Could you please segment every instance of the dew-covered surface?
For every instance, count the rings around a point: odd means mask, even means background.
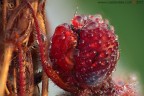
[[[53,68],[57,71],[59,75],[63,80],[63,81],[72,86],[75,86],[85,88],[84,86],[95,87],[97,87],[101,85],[111,74],[114,69],[117,62],[119,58],[119,54],[117,37],[114,32],[114,28],[107,22],[109,21],[101,18],[103,17],[99,14],[95,15],[88,15],[90,16],[82,15],[77,15],[72,19],[71,24],[71,25],[66,23],[62,24],[57,27],[56,26],[55,32],[51,40],[50,53],[50,58],[53,65]]]
[[[113,76],[113,80],[115,80],[115,81],[119,86],[123,86],[123,87],[125,90],[126,93],[127,88],[130,87],[129,89],[134,89],[137,95],[134,95],[135,96],[143,96],[140,91],[141,87],[138,79],[138,74],[132,73],[134,74],[128,74],[128,70],[127,72],[124,67],[123,69],[120,65],[114,72]],[[66,92],[58,87],[53,83],[52,82],[51,80],[49,83],[49,96],[73,96],[71,95],[69,94],[71,93]],[[119,90],[118,93],[120,94],[124,93],[124,91]],[[134,92],[130,93],[129,94],[128,96],[133,96],[133,95],[129,95],[131,94],[133,93]],[[121,62],[118,63],[121,64]],[[118,72],[120,71],[121,73]],[[125,85],[126,84],[128,85]]]

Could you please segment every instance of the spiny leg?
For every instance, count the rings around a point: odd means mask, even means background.
[[[1,68],[2,70],[1,69],[0,79],[1,83],[0,84],[0,96],[3,96],[4,92],[7,79],[9,67],[11,62],[12,55],[14,50],[14,45],[9,43],[7,44],[5,44],[4,56],[4,60]]]

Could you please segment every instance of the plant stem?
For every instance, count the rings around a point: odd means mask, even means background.
[[[7,79],[8,74],[9,66],[11,62],[11,59],[14,48],[13,44],[5,44],[4,57],[4,59],[1,70],[0,81],[1,82],[0,85],[0,96],[3,96],[4,94],[5,87]]]
[[[42,96],[48,96],[48,87],[49,83],[48,85],[49,81],[48,83],[49,80],[45,72],[43,70],[42,83]]]
[[[21,0],[17,0],[15,1],[16,3],[16,7],[19,5],[20,1]]]
[[[16,68],[14,68],[13,73],[13,79],[14,91],[15,96],[16,96],[17,90],[17,84],[16,81],[17,81],[16,77],[17,79]]]
[[[3,24],[2,22],[3,26],[3,31],[5,31],[6,25],[7,21],[6,23],[7,19],[7,9],[8,1],[7,0],[3,0],[3,4],[2,13],[2,20]]]

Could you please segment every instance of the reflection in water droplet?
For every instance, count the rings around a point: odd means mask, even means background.
[[[92,23],[88,23],[85,27],[87,30],[91,30],[91,32],[98,27],[98,24],[94,22],[90,22]]]

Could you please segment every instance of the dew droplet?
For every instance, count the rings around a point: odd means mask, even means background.
[[[117,42],[118,38],[118,35],[115,35],[115,39]]]
[[[91,30],[93,30],[97,28],[98,26],[98,24],[94,22],[92,22],[86,25],[86,29]]]
[[[104,20],[105,24],[109,25],[109,21],[110,20],[106,19]]]
[[[96,13],[95,18],[102,19],[102,15],[101,14],[97,14]]]
[[[86,21],[88,18],[87,16],[83,16],[83,20]],[[83,22],[85,23],[87,22]]]
[[[65,38],[65,36],[60,37],[62,38],[63,41]]]
[[[100,44],[103,42],[100,40],[97,42]]]
[[[84,44],[86,42],[83,40],[82,39],[80,43]]]
[[[81,72],[85,72],[86,70],[86,68],[82,68],[81,71]]]
[[[98,53],[96,52],[98,51],[93,51],[94,54]]]
[[[113,26],[110,26],[110,30],[111,30],[113,34],[114,32],[115,31]]]

